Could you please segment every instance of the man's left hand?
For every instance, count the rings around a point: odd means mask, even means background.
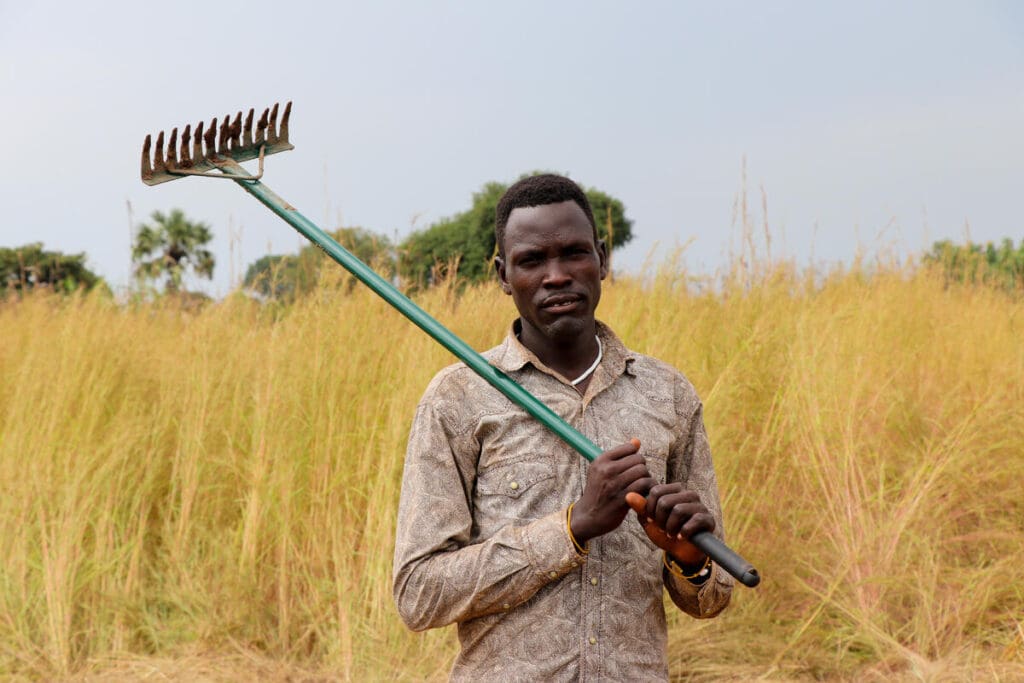
[[[669,553],[676,563],[685,566],[700,566],[707,556],[696,546],[689,542],[689,538],[700,532],[712,532],[715,527],[714,517],[702,502],[697,492],[685,489],[681,483],[674,482],[652,486],[646,498],[646,508],[633,507],[641,524],[650,519],[654,523],[644,525],[645,531],[654,544]]]

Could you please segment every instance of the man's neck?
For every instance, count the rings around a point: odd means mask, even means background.
[[[597,330],[596,323],[591,323],[587,328],[570,338],[551,339],[543,336],[536,330],[523,324],[519,336],[520,342],[528,349],[546,366],[570,380],[574,379],[584,373],[594,362],[598,354]]]

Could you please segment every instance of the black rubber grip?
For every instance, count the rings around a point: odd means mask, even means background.
[[[689,540],[706,554],[717,564],[743,584],[752,588],[757,586],[760,582],[760,575],[754,567],[715,536],[708,532],[702,532],[693,536]]]

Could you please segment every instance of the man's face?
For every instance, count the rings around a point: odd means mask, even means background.
[[[593,333],[594,313],[600,298],[602,279],[607,275],[605,244],[594,244],[594,231],[583,211],[575,201],[570,201],[533,207],[518,207],[511,212],[504,233],[504,257],[498,261],[498,271],[503,291],[512,296],[524,326],[533,328],[542,337],[552,342],[571,341],[583,333]]]

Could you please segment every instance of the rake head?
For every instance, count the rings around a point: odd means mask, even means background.
[[[164,131],[159,132],[154,148],[150,135],[146,135],[141,156],[141,178],[146,185],[154,185],[192,175],[205,175],[230,160],[240,162],[294,149],[288,139],[291,102],[287,102],[278,125],[278,103],[265,110],[254,126],[254,110],[250,109],[243,122],[241,110],[231,119],[230,114],[223,118],[218,131],[218,119],[214,118],[204,133],[204,122],[198,122],[193,133],[190,125],[186,125],[181,135],[179,148],[178,129],[174,127],[167,141],[167,153],[164,155]],[[222,177],[219,173],[210,175]]]

